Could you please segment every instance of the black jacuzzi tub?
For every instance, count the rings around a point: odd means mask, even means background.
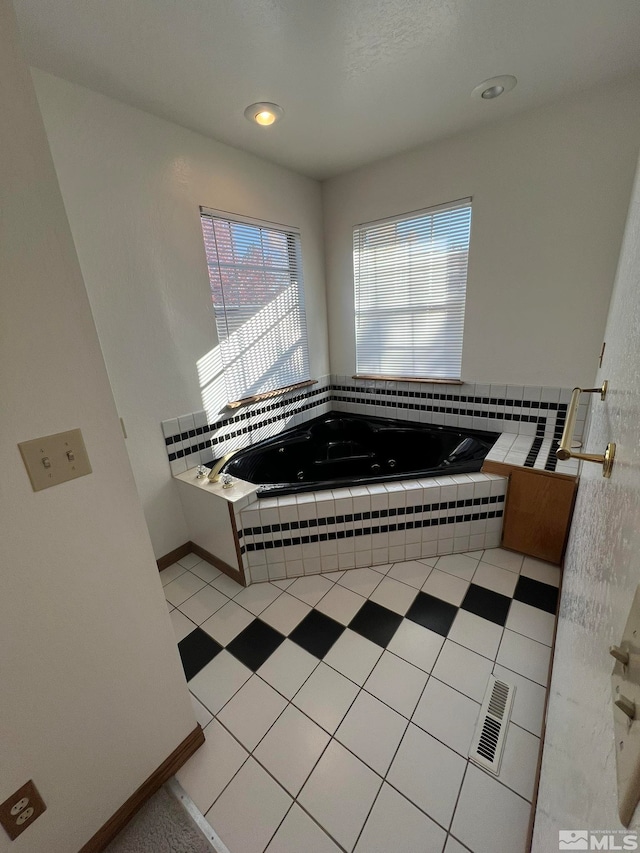
[[[240,451],[227,462],[221,471],[260,486],[257,495],[263,497],[388,481],[479,471],[486,455],[497,439],[498,433],[458,429],[383,418],[376,418],[334,412],[308,422]]]

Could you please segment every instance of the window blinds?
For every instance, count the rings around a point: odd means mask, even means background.
[[[354,264],[356,331],[356,372],[363,375],[416,378],[460,379],[471,213],[471,198],[390,219],[358,225],[354,230]]]
[[[288,386],[309,379],[309,359],[302,279],[300,241],[297,231],[247,221],[231,219],[201,209],[201,218],[216,325],[229,401],[235,401]]]

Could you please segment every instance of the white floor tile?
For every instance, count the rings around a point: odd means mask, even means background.
[[[410,718],[427,681],[428,676],[425,672],[386,650],[371,673],[364,686],[365,690],[372,694],[404,716]]]
[[[184,571],[186,572],[165,586],[164,591],[166,599],[175,606],[179,606],[181,604],[205,586],[205,582],[188,571]]]
[[[359,691],[358,686],[325,664],[321,662],[293,699],[294,704],[307,714],[328,732],[333,734],[349,708]]]
[[[355,682],[360,685],[364,683],[382,654],[381,647],[347,628],[324,657],[324,662]]]
[[[494,661],[497,654],[503,631],[502,626],[464,610],[460,609],[457,614],[448,633],[448,638],[453,641]]]
[[[288,699],[292,699],[295,694],[313,671],[318,664],[318,659],[288,639],[285,640],[258,670],[258,674],[273,687]]]
[[[298,805],[294,804],[267,849],[266,853],[316,853],[340,853],[340,849]]]
[[[288,706],[259,744],[254,753],[255,758],[295,797],[299,792],[330,740],[329,734],[293,705]]]
[[[493,665],[491,661],[449,640],[446,640],[432,674],[439,680],[458,690],[477,702],[482,702]]]
[[[384,575],[388,573],[391,568],[393,564],[387,563],[388,564],[376,565],[372,565],[371,568],[376,571]]]
[[[237,691],[252,675],[251,671],[224,649],[189,682],[189,688],[211,713],[217,714],[221,709]]]
[[[495,566],[517,573],[519,573],[523,562],[523,555],[512,551],[508,551],[501,548],[492,548],[484,551],[482,560]]]
[[[427,672],[431,671],[442,648],[444,641],[442,636],[424,627],[405,619],[401,624],[388,645],[387,649],[412,664]]]
[[[555,621],[555,616],[545,611],[513,599],[511,604],[506,624],[506,628],[549,646],[552,646]]]
[[[311,610],[311,606],[283,591],[279,597],[262,612],[260,616],[261,620],[267,623],[283,634],[288,635]]]
[[[515,686],[516,690],[513,702],[511,719],[515,723],[538,737],[541,735],[544,713],[546,692],[544,687],[518,674],[495,663],[493,671],[496,676]]]
[[[426,565],[431,567],[435,567],[438,559],[437,555],[432,557],[422,557],[418,558],[420,563],[421,562]]]
[[[505,628],[496,662],[546,687],[548,679],[548,671],[551,649],[547,646]]]
[[[440,853],[446,837],[446,832],[388,784],[384,783],[355,848],[355,853],[417,853],[423,851],[430,853]]]
[[[216,579],[222,574],[221,571],[203,560],[197,564],[191,569],[192,573],[209,583],[210,583]]]
[[[474,701],[433,677],[428,682],[411,721],[466,758],[476,725],[480,704]]]
[[[268,582],[252,584],[241,590],[234,598],[235,602],[251,612],[256,616],[260,615],[263,611],[283,593],[281,589]]]
[[[206,815],[207,820],[211,824],[230,851],[245,853],[262,853],[292,804],[292,799],[267,773],[253,758],[249,758]]]
[[[505,785],[529,801],[532,800],[539,753],[540,739],[511,722],[508,728],[498,779]]]
[[[469,582],[451,574],[441,571],[438,568],[433,570],[423,585],[422,590],[426,593],[457,606],[460,606],[469,588]]]
[[[344,625],[348,625],[351,620],[359,610],[365,602],[365,598],[338,584],[336,584],[319,602],[316,606],[316,609],[334,619]]]
[[[445,572],[470,582],[477,567],[478,561],[463,554],[449,554],[439,558],[436,567],[439,571]]]
[[[470,853],[469,849],[465,847],[461,844],[454,838],[452,836],[448,836],[447,842],[445,846],[444,853]]]
[[[338,582],[342,586],[347,588],[365,597],[370,595],[382,580],[384,576],[370,568],[359,568],[346,571],[343,576]]]
[[[255,674],[251,677],[217,715],[218,719],[249,751],[253,750],[282,712],[287,704],[287,700]]]
[[[252,614],[232,601],[230,601],[202,624],[201,628],[222,645],[225,646],[252,622],[254,618]]]
[[[465,552],[465,555],[472,558],[479,560],[481,560],[484,552],[483,550],[474,550],[476,551],[471,551]]]
[[[281,589],[286,590],[295,580],[295,578],[287,578],[289,579],[284,579],[272,581],[272,583],[279,587]]]
[[[518,579],[518,575],[514,572],[503,569],[481,561],[473,577],[473,583],[512,598]]]
[[[201,561],[200,557],[193,553],[190,553],[185,556],[179,559],[178,562],[180,564],[186,569],[191,569]]]
[[[211,582],[211,585],[229,597],[232,598],[238,594],[241,590],[246,589],[241,584],[232,578],[225,574],[220,574],[215,580]]]
[[[203,814],[208,810],[248,757],[248,753],[215,719],[207,728],[205,735],[205,742],[176,774],[176,778]]]
[[[169,613],[177,643],[178,643],[194,630],[198,626],[185,616],[180,610],[175,609]]]
[[[163,587],[165,587],[174,580],[185,573],[186,569],[178,563],[175,563],[160,572],[160,576]]]
[[[561,571],[559,567],[543,561],[527,556],[524,559],[521,571],[522,575],[536,580],[559,588],[561,576]]]
[[[201,590],[180,605],[180,610],[190,619],[197,624],[200,625],[221,608],[230,601],[227,597],[217,590],[210,586],[204,586]]]
[[[334,737],[370,767],[382,776],[387,772],[408,723],[406,719],[363,690],[358,696],[336,732]]]
[[[298,798],[301,805],[348,851],[352,850],[383,780],[363,763],[334,740],[329,744]]]
[[[476,853],[521,853],[525,852],[530,810],[530,804],[476,767],[469,765],[462,788],[451,829],[452,834]]]
[[[345,571],[333,571],[331,572],[323,572],[323,576],[328,579],[337,582],[345,573]]]
[[[413,724],[410,724],[387,776],[387,781],[441,825],[448,826],[452,817],[466,765],[464,759]]]
[[[210,723],[213,718],[213,716],[195,696],[190,693],[190,698],[197,721],[203,729]]]
[[[298,578],[288,589],[288,593],[292,595],[311,606],[315,606],[320,600],[333,586],[333,582],[320,574]]]
[[[387,574],[387,577],[395,579],[409,585],[418,590],[422,587],[432,570],[432,568],[424,563],[416,560],[395,563]]]
[[[416,597],[416,589],[413,587],[389,577],[385,577],[371,595],[370,600],[375,602],[403,616],[404,616]]]

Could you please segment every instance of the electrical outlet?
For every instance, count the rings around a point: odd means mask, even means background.
[[[0,805],[0,823],[13,841],[46,810],[46,806],[32,780],[30,780]]]

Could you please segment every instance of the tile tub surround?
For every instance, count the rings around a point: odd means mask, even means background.
[[[407,851],[493,853],[524,853],[543,719],[546,686],[560,576],[558,568],[498,548],[426,560],[338,572],[333,575],[257,584],[247,590],[222,584],[207,565],[185,559],[172,568],[165,588],[174,626],[198,721],[205,727],[206,744],[180,771],[177,778],[230,849],[251,853]],[[517,686],[500,774],[497,778],[469,763],[467,754],[487,681],[491,672]]]

